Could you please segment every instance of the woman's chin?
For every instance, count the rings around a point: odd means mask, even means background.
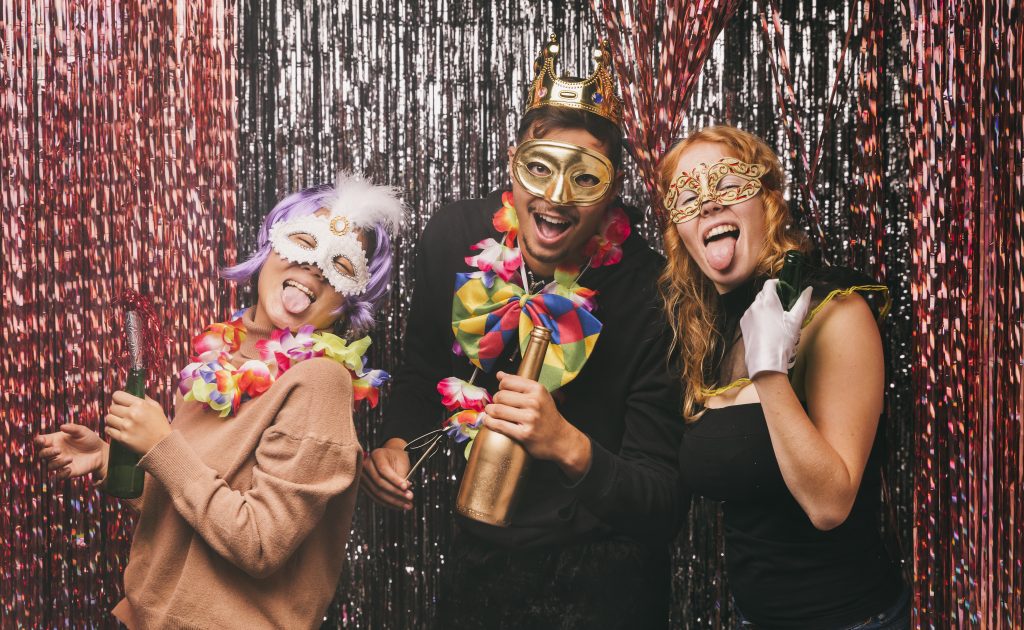
[[[739,264],[734,260],[729,266],[721,270],[707,270],[706,275],[716,287],[719,293],[727,293],[741,285],[752,275],[754,271],[753,267],[746,268]]]
[[[287,329],[295,331],[305,324],[309,315],[309,311],[299,314],[295,314],[288,312],[281,304],[267,305],[266,312],[267,318],[272,327],[276,329]]]

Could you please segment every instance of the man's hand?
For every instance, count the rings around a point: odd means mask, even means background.
[[[404,450],[407,442],[399,438],[393,438],[384,443],[383,447],[375,449],[363,460],[363,476],[361,487],[375,502],[383,506],[406,510],[412,509],[413,493],[409,490],[410,484],[405,478],[410,470],[410,460],[408,452]]]
[[[132,451],[140,455],[144,455],[167,435],[171,432],[168,420],[160,404],[147,396],[143,399],[120,390],[113,393],[111,405],[105,418],[105,431],[107,435],[121,442]]]
[[[520,442],[530,455],[538,459],[556,462],[570,479],[576,480],[583,476],[589,468],[591,456],[591,447],[589,438],[566,420],[559,412],[551,395],[540,383],[515,375],[498,372],[499,392],[494,396],[493,403],[485,407],[486,417],[484,423],[490,429]]]
[[[61,426],[59,432],[35,436],[34,443],[39,457],[45,461],[50,471],[55,471],[57,478],[62,479],[78,477],[95,472],[100,478],[105,477],[108,446],[93,430],[79,424],[69,423]]]

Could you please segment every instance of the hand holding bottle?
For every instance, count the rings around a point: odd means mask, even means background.
[[[785,374],[794,363],[802,325],[809,309],[812,287],[806,287],[790,311],[785,310],[779,298],[777,289],[778,279],[772,279],[767,281],[741,319],[740,323],[745,351],[745,357],[748,374],[751,379],[764,372],[777,372]]]
[[[57,478],[62,479],[78,477],[91,473],[98,473],[99,478],[105,476],[107,457],[109,446],[98,434],[83,425],[68,423],[60,426],[60,431],[36,436],[34,442],[38,456],[46,462],[48,470],[56,472]]]
[[[538,381],[498,371],[499,391],[495,394],[493,403],[487,405],[484,425],[490,429],[518,441],[536,459],[554,461],[565,470],[577,473],[569,476],[581,476],[589,464],[590,448],[589,439],[560,414],[552,395]]]
[[[114,392],[108,414],[105,418],[107,435],[123,444],[135,454],[144,455],[171,431],[167,418],[159,404],[147,396],[143,399],[121,390]]]

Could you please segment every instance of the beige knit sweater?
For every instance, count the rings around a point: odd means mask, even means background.
[[[243,404],[236,416],[223,419],[204,405],[177,397],[171,433],[144,455],[139,465],[147,472],[141,511],[124,577],[125,597],[112,612],[132,630],[154,628],[317,628],[337,586],[355,504],[361,453],[351,418],[352,394],[350,374],[338,362],[316,357],[293,366],[262,395]],[[235,359],[259,358],[253,344],[270,333],[256,327],[249,314],[245,318],[248,335]]]

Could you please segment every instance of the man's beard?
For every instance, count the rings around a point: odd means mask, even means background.
[[[522,245],[526,252],[536,261],[542,264],[556,264],[572,258],[578,253],[570,242],[568,247],[549,254],[543,254],[537,251],[525,236],[521,239]],[[536,201],[528,205],[528,219],[535,223],[532,227],[533,232],[537,231],[536,220],[533,215],[540,210],[545,210],[569,220],[572,224],[570,230],[578,228],[580,219],[578,211],[572,206],[565,207],[555,210],[548,207],[541,208],[537,206],[547,206],[545,202]]]

